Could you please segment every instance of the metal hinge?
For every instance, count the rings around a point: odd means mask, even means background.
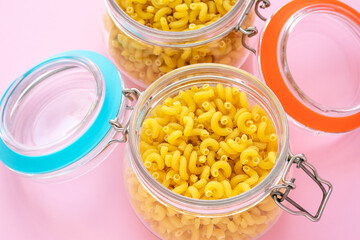
[[[114,119],[109,121],[110,125],[118,132],[121,133],[121,138],[117,139],[114,139],[109,142],[109,145],[114,142],[118,142],[122,143],[127,141],[128,127],[131,114],[131,112],[130,112],[124,114],[126,118],[125,123],[120,123],[118,116]],[[136,103],[141,93],[138,89],[133,88],[131,89],[123,89],[122,93],[126,99],[127,103],[126,101],[125,109],[131,111],[133,110]],[[134,104],[129,104],[129,103],[133,103]]]
[[[260,13],[259,8],[264,9],[270,6],[270,1],[268,0],[254,0],[250,2],[249,2],[244,15],[242,18],[240,18],[234,29],[236,31],[240,31],[243,33],[242,38],[242,45],[247,49],[255,54],[256,54],[256,50],[248,45],[246,42],[246,37],[250,38],[256,35],[257,35],[258,31],[257,27],[255,26],[248,27],[244,29],[243,30],[242,26],[249,13],[251,9],[254,5],[255,3],[255,12],[256,14],[261,20],[266,21],[266,18]]]

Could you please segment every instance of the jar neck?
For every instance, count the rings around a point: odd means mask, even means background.
[[[188,31],[177,32],[163,31],[145,26],[134,20],[126,14],[116,2],[115,0],[105,0],[105,5],[108,13],[118,28],[128,35],[134,38],[149,44],[164,47],[168,47],[179,48],[199,46],[213,41],[222,37],[234,30],[234,28],[242,17],[246,16],[246,10],[254,4],[254,0],[238,0],[231,10],[214,23],[199,29]]]
[[[288,155],[288,128],[286,116],[284,111],[275,95],[259,81],[249,74],[239,69],[223,65],[215,64],[198,64],[194,66],[189,66],[175,70],[159,79],[148,88],[141,96],[136,106],[130,122],[129,133],[129,146],[131,153],[131,164],[140,181],[153,197],[168,206],[171,206],[181,211],[193,213],[199,215],[215,216],[222,214],[230,214],[244,210],[254,205],[266,197],[270,192],[272,187],[278,183],[284,170]],[[267,111],[275,126],[279,142],[278,157],[274,167],[267,177],[252,189],[235,197],[219,200],[201,200],[189,198],[175,193],[164,187],[155,179],[151,175],[142,162],[139,149],[142,123],[154,107],[168,97],[175,95],[180,91],[190,88],[196,85],[198,87],[206,83],[212,85],[219,83],[228,86],[235,86],[244,92],[263,107]]]

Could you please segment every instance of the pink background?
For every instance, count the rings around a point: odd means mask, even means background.
[[[107,239],[156,239],[140,222],[134,215],[126,198],[120,172],[123,148],[119,147],[110,158],[90,173],[70,182],[59,184],[40,184],[22,178],[8,170],[4,165],[0,164],[0,239],[9,240],[32,239],[43,240],[78,239]],[[103,4],[102,0],[93,1],[77,0],[47,1],[43,0],[23,1],[10,1],[0,0],[0,95],[2,95],[9,84],[18,76],[35,64],[47,57],[62,51],[77,49],[86,49],[105,54],[100,29],[100,15]],[[261,239],[275,239],[360,239],[360,205],[358,201],[360,195],[358,175],[360,171],[360,129],[347,134],[316,136],[291,124],[291,148],[294,153],[305,153],[312,164],[316,166],[320,175],[332,182],[334,190],[320,222],[314,224],[305,218],[284,213],[277,224]],[[319,201],[319,190],[312,187],[311,182],[306,180],[305,175],[296,172],[298,187],[293,196],[298,202],[314,211]],[[273,1],[270,13],[289,0]],[[360,2],[356,0],[344,1],[359,11]],[[253,72],[252,57],[245,64],[244,69]]]

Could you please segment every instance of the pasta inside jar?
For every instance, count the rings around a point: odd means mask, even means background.
[[[266,177],[274,165],[276,159],[278,146],[275,128],[266,111],[257,104],[250,106],[245,92],[240,92],[237,87],[225,87],[220,83],[213,87],[208,84],[204,84],[199,88],[194,86],[190,89],[180,91],[178,95],[166,98],[164,102],[156,106],[144,121],[141,133],[140,152],[144,165],[152,175],[156,179],[164,186],[176,193],[193,198],[206,200],[228,198],[247,191],[260,182]]]
[[[254,206],[244,211],[220,216],[198,216],[194,214],[182,212],[175,208],[165,205],[160,202],[149,193],[140,182],[135,173],[131,170],[126,172],[126,184],[129,194],[131,203],[135,212],[144,225],[148,227],[151,231],[161,239],[172,240],[182,239],[185,240],[191,239],[192,240],[237,240],[254,239],[264,234],[274,224],[281,214],[281,210],[276,204],[270,196],[269,196]]]
[[[107,13],[103,16],[103,23],[108,52],[124,76],[141,86],[147,86],[166,73],[183,66],[199,63],[220,63],[238,67],[242,65],[249,53],[242,45],[242,32],[234,29],[240,18],[248,14],[243,23],[244,28],[251,25],[254,21],[255,12],[244,13],[249,0],[230,0],[200,1],[196,2],[185,0],[139,0],[135,1],[117,0],[106,0]]]
[[[130,139],[129,155],[131,166],[126,168],[125,177],[130,201],[140,220],[155,234],[162,239],[256,239],[271,228],[281,214],[281,210],[269,195],[265,187],[274,176],[283,162],[281,157],[284,145],[282,128],[277,118],[277,114],[270,108],[277,108],[269,103],[265,94],[259,94],[263,86],[258,82],[253,86],[248,75],[235,75],[242,70],[215,64],[200,64],[195,67],[191,66],[179,69],[161,78],[149,88],[139,100],[141,111],[132,118],[135,122],[131,127],[136,133],[136,137]],[[276,185],[280,180],[280,176],[272,180]],[[261,197],[253,194],[257,191],[262,193]],[[134,157],[134,150],[139,153]]]

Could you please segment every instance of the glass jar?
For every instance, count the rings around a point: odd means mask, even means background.
[[[60,181],[79,176],[103,161],[113,148],[126,141],[127,147],[127,157],[119,156],[124,162],[123,177],[128,190],[130,201],[140,219],[156,235],[164,239],[184,238],[201,239],[245,239],[258,237],[269,229],[281,213],[279,206],[289,212],[307,217],[313,221],[319,220],[332,190],[331,183],[321,179],[303,155],[293,155],[289,148],[288,126],[285,112],[276,97],[266,86],[249,74],[233,67],[217,64],[200,64],[183,67],[163,76],[142,93],[135,89],[125,89],[115,66],[106,58],[94,52],[82,51],[70,51],[50,58],[31,69],[12,84],[0,102],[1,122],[0,160],[10,169],[22,175],[37,179],[52,181]],[[182,89],[205,84],[211,85],[220,84],[237,87],[246,93],[251,104],[258,104],[265,109],[274,124],[279,141],[277,160],[271,172],[258,185],[246,192],[231,198],[220,200],[196,200],[179,195],[162,186],[147,170],[143,164],[140,155],[139,139],[143,121],[152,108],[167,97],[176,94]],[[313,179],[323,192],[323,198],[316,214],[312,215],[292,200],[288,195],[295,187],[294,178],[288,179],[291,166],[302,169]],[[294,208],[287,207],[284,202],[289,202]]]
[[[318,177],[313,167],[306,162],[306,158],[302,155],[293,155],[289,149],[288,125],[286,115],[281,105],[274,94],[265,86],[251,75],[246,72],[229,66],[214,64],[199,64],[192,66],[188,66],[175,70],[159,79],[143,92],[131,116],[128,134],[127,159],[124,170],[125,181],[129,194],[130,201],[138,216],[147,227],[161,239],[250,239],[257,238],[266,232],[280,216],[281,212],[277,205],[295,214],[301,214],[314,221],[318,220],[329,196],[332,188],[331,184]],[[140,134],[143,122],[155,106],[169,97],[175,96],[179,91],[189,89],[194,86],[200,87],[205,84],[215,86],[218,82],[225,86],[236,87],[247,94],[250,105],[257,104],[265,109],[274,124],[279,140],[278,154],[276,164],[267,177],[252,189],[235,197],[219,200],[203,200],[191,199],[173,192],[161,185],[149,172],[144,166],[139,152]],[[295,203],[296,212],[281,204],[285,200],[294,203],[287,195],[291,189],[295,188],[294,183],[295,179],[287,180],[289,171],[293,164],[305,171],[317,182],[323,191],[323,200],[316,215],[311,215]]]
[[[242,37],[244,33],[249,34],[247,27],[253,25],[255,18],[255,13],[251,10],[256,0],[238,0],[229,12],[214,23],[199,29],[189,31],[173,32],[157,30],[146,26],[139,23],[126,14],[119,6],[115,0],[105,0],[106,12],[103,16],[103,29],[106,47],[111,58],[119,69],[125,79],[129,79],[133,82],[142,87],[146,87],[164,74],[179,67],[191,64],[200,63],[220,63],[240,67],[244,62],[249,54],[242,44]]]

